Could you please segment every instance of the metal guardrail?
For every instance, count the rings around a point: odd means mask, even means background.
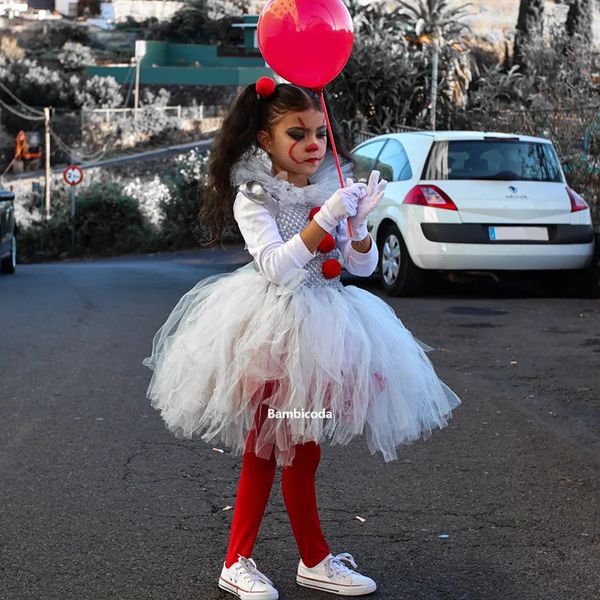
[[[137,162],[148,159],[153,159],[160,156],[169,156],[178,153],[187,151],[195,148],[201,151],[209,149],[213,141],[213,137],[202,140],[155,149],[98,160],[83,161],[80,166],[85,169],[114,166],[129,162]],[[43,171],[40,170],[36,171],[30,171],[9,176],[4,178],[8,183],[17,180],[38,179],[43,176]],[[64,164],[52,166],[51,173],[61,173],[67,165],[63,163]]]
[[[200,104],[195,106],[184,106],[180,105],[170,106],[143,106],[138,109],[139,112],[149,110],[159,112],[179,118],[192,118],[198,120],[206,118],[221,116],[227,108],[220,105],[208,105]],[[92,115],[103,115],[106,122],[112,120],[113,116],[122,118],[133,117],[135,113],[135,108],[120,108],[106,107],[104,108],[94,108],[92,109],[82,108],[82,118]]]

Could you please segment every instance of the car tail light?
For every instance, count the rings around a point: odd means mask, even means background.
[[[570,200],[571,206],[571,212],[575,212],[577,211],[589,209],[589,207],[583,197],[573,190],[570,187],[566,186],[566,190]]]
[[[457,210],[456,206],[449,196],[438,187],[434,185],[415,185],[407,194],[402,203],[409,204],[414,204],[436,208],[440,208],[452,210]]]

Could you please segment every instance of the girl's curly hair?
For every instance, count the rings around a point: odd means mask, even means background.
[[[264,130],[271,132],[274,125],[289,111],[300,112],[311,109],[323,111],[319,95],[309,89],[287,83],[278,83],[273,93],[263,98],[258,97],[254,82],[243,90],[224,119],[221,127],[214,139],[209,158],[207,188],[199,214],[201,222],[207,227],[213,237],[204,245],[211,246],[221,241],[225,227],[233,222],[233,207],[236,191],[230,180],[230,169],[246,152],[257,153],[260,148],[257,138],[258,131]],[[328,96],[324,90],[324,98],[336,147],[340,156],[351,162],[352,158],[332,113]],[[328,148],[332,146],[328,134]]]

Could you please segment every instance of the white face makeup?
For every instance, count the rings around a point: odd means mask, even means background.
[[[315,173],[324,158],[327,146],[327,131],[324,113],[317,110],[311,109],[300,112],[289,112],[275,125],[271,136],[262,129],[257,135],[260,145],[271,153],[271,157],[275,174],[281,171],[287,171],[289,181],[299,186],[307,185],[309,176]]]

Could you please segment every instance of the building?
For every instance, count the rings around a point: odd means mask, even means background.
[[[258,15],[245,15],[239,26],[244,27],[244,45],[241,53],[230,55],[218,53],[216,46],[196,44],[181,44],[164,41],[136,41],[135,55],[139,60],[139,81],[141,85],[182,85],[243,86],[254,82],[262,75],[274,76],[273,71],[267,67],[263,58],[257,51],[256,34]],[[113,64],[86,67],[87,76],[113,76],[120,84],[130,80],[132,64]]]

